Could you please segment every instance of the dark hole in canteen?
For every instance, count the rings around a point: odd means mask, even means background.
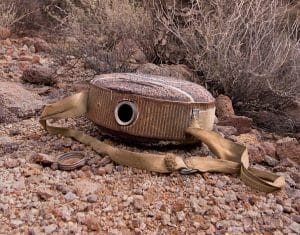
[[[130,105],[126,104],[123,104],[119,107],[118,112],[118,116],[121,121],[125,123],[126,123],[132,120],[133,118],[134,113],[133,109]]]

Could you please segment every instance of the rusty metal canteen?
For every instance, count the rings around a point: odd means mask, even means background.
[[[137,140],[168,140],[172,141],[185,142],[189,140],[184,130],[191,125],[193,121],[197,120],[197,125],[209,130],[212,130],[215,114],[215,101],[212,95],[206,89],[199,85],[194,83],[169,77],[165,77],[140,74],[117,74],[106,74],[95,77],[91,82],[86,116],[91,120],[96,123],[106,131],[124,137],[138,137]]]
[[[99,75],[92,80],[88,91],[84,91],[65,98],[55,103],[46,106],[40,118],[40,122],[44,129],[51,134],[57,134],[67,137],[71,137],[80,142],[89,146],[99,154],[110,156],[112,160],[120,164],[146,170],[164,173],[178,171],[182,174],[189,174],[197,172],[216,172],[240,174],[241,180],[253,188],[266,192],[273,192],[284,187],[285,183],[284,178],[275,174],[250,167],[248,152],[246,147],[225,139],[218,134],[212,131],[215,115],[215,101],[211,94],[201,86],[193,83],[172,78],[138,74],[115,73],[111,74]],[[170,153],[158,154],[129,151],[106,143],[96,138],[75,129],[50,125],[46,122],[51,119],[56,120],[81,116],[84,115],[102,128],[119,136],[132,137],[140,141],[152,140],[163,140],[174,141],[182,143],[198,141],[205,143],[217,158],[194,156],[186,158],[182,156]],[[72,170],[85,164],[84,153],[71,152],[62,155],[57,158],[58,168],[65,170]]]

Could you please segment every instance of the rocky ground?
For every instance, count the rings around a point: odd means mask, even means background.
[[[61,138],[47,134],[39,125],[38,116],[43,105],[85,88],[93,73],[84,69],[70,56],[69,63],[75,72],[66,73],[69,67],[55,67],[48,53],[51,46],[40,38],[8,39],[0,40],[0,234],[226,234],[239,234],[243,233],[262,234],[300,234],[300,178],[299,169],[300,149],[297,135],[288,137],[253,129],[251,118],[236,116],[227,97],[221,95],[218,99],[218,123],[216,130],[232,140],[247,145],[252,164],[284,176],[286,180],[286,188],[273,194],[267,194],[256,191],[244,185],[237,175],[211,174],[198,174],[185,176],[177,173],[166,175],[143,171],[114,164],[108,156],[100,156],[94,152],[90,148],[68,138]],[[83,151],[88,159],[87,164],[80,169],[69,172],[58,170],[56,164],[50,161],[58,155],[72,150]],[[96,127],[84,118],[74,120],[69,120],[69,124],[97,136],[107,142],[122,147],[136,150],[163,151],[147,147],[126,146],[99,134]],[[182,147],[168,150],[184,155],[206,152],[205,147],[188,150]]]

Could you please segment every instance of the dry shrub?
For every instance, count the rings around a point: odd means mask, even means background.
[[[67,21],[68,15],[73,5],[73,0],[13,0],[4,0],[14,5],[15,11],[18,18],[17,24],[15,26],[17,33],[20,29],[23,30],[51,30],[55,29],[59,26],[63,26]]]
[[[98,73],[105,72],[128,71],[126,64],[132,52],[133,47],[143,50],[150,59],[153,55],[153,23],[150,15],[141,5],[139,1],[121,0],[81,0],[81,7],[73,7],[73,11],[69,16],[69,26],[66,30],[67,37],[65,41],[61,43],[62,55],[72,55],[84,59],[88,67],[93,69]]]
[[[4,1],[0,3],[0,26],[9,28],[10,27],[16,22],[17,17],[14,4],[8,1]]]
[[[297,21],[290,21],[290,10],[294,8],[287,1],[271,0],[239,0],[233,1],[215,0],[211,1],[201,0],[194,0],[187,6],[179,7],[178,3],[186,1],[171,1],[173,4],[165,4],[160,1],[153,1],[156,11],[157,20],[181,43],[177,46],[185,47],[186,52],[185,59],[197,72],[202,73],[208,83],[220,82],[225,93],[231,96],[235,104],[240,104],[243,109],[254,109],[258,108],[273,109],[281,109],[291,101],[300,90],[300,45]]]

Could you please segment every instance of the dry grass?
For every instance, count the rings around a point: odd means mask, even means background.
[[[258,108],[279,109],[283,107],[300,91],[300,44],[296,21],[288,21],[291,6],[283,1],[273,0],[242,0],[232,1],[216,0],[212,1],[196,0],[186,8],[179,8],[175,1],[173,5],[166,6],[160,2],[154,1],[157,18],[166,29],[180,41],[180,45],[186,49],[186,61],[197,71],[203,73],[207,82],[214,81],[220,82],[226,94],[230,95],[235,103],[241,102],[249,108]]]
[[[17,18],[16,11],[14,5],[8,1],[4,1],[0,3],[0,26],[9,28],[10,27],[16,22]]]
[[[127,0],[83,0],[81,7],[73,7],[72,13],[68,16],[68,26],[65,30],[67,37],[65,42],[61,43],[63,54],[70,54],[85,60],[88,67],[94,69],[97,73],[106,72],[127,71],[126,63],[132,52],[132,42],[149,57],[153,56],[153,45],[152,41],[154,37],[153,32],[153,23],[150,15],[138,2]]]

